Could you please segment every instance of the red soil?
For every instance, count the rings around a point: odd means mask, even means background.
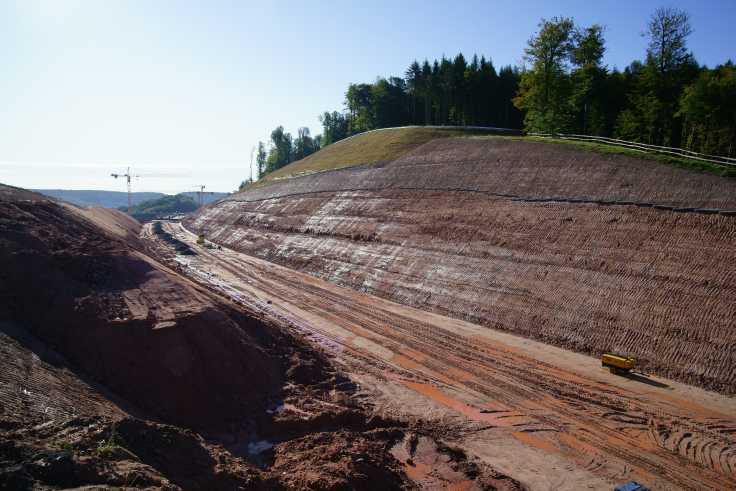
[[[729,216],[686,213],[629,205],[518,201],[467,190],[524,196],[583,198],[587,200],[627,200],[690,207],[736,208],[736,181],[627,157],[597,154],[557,145],[505,140],[434,140],[382,168],[361,167],[275,182],[211,206],[185,223],[218,243],[344,285],[406,304],[519,334],[596,356],[609,349],[635,355],[644,370],[726,393],[736,393],[736,356],[731,348],[736,341],[736,219]]]
[[[405,423],[374,418],[352,398],[354,387],[318,352],[274,322],[234,304],[176,273],[147,252],[136,235],[139,225],[116,212],[80,209],[21,190],[0,185],[0,412],[0,489],[48,489],[93,486],[97,489],[137,488],[176,489],[280,489],[309,486],[314,489],[410,489],[413,485],[389,450],[404,435]]]
[[[3,201],[0,205],[0,262],[3,266],[0,294],[4,298],[1,315],[12,320],[65,356],[72,363],[118,394],[147,412],[169,422],[212,431],[222,431],[234,424],[245,414],[264,407],[272,387],[278,387],[282,380],[278,363],[259,346],[272,342],[261,324],[237,313],[132,248],[125,242],[106,234],[100,228],[53,202]]]

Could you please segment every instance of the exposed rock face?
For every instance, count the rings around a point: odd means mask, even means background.
[[[714,214],[687,213],[612,202],[623,201],[682,207],[736,209],[736,181],[622,156],[601,155],[556,145],[504,140],[433,140],[396,161],[378,166],[356,167],[277,182],[248,191],[206,208],[185,225],[218,243],[345,285],[399,302],[593,354],[612,349],[638,357],[643,368],[675,379],[729,393],[736,393],[736,217]],[[532,201],[538,198],[562,198],[573,201]]]

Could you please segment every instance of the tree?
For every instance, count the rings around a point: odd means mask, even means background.
[[[617,119],[626,106],[627,100],[627,96],[631,90],[632,83],[630,75],[614,68],[611,72],[607,73],[603,81],[603,86],[599,97],[604,110],[604,128],[601,135],[606,136],[613,135]]]
[[[409,122],[408,100],[406,92],[406,85],[403,79],[396,77],[390,77],[389,79],[379,78],[371,87],[371,100],[372,104],[371,111],[371,125],[368,129],[402,126]]]
[[[425,83],[422,68],[416,60],[408,68],[405,73],[406,86],[410,104],[409,114],[411,122],[415,124],[421,123],[423,109],[422,105],[425,89]]]
[[[732,156],[736,151],[736,67],[730,61],[725,64],[717,67],[712,70],[704,70],[694,82],[685,88],[680,99],[678,116],[684,118],[683,137],[686,148],[705,153]]]
[[[283,126],[279,126],[271,132],[271,147],[266,160],[266,173],[272,172],[286,165],[292,161],[292,138],[290,134],[285,132]]]
[[[492,106],[497,108],[496,116],[494,116],[493,120],[489,119],[487,124],[508,128],[521,128],[523,125],[523,113],[514,105],[514,98],[519,91],[521,78],[521,75],[518,69],[510,66],[500,68],[497,79],[498,90]]]
[[[468,66],[463,54],[459,53],[452,62],[449,83],[450,92],[449,97],[449,122],[453,124],[462,125],[466,124],[467,119],[466,106],[466,101],[468,100],[467,87],[465,81],[465,76]]]
[[[571,50],[571,61],[575,67],[571,73],[572,81],[571,105],[574,113],[574,119],[575,131],[590,134],[601,135],[605,133],[605,110],[603,106],[603,91],[605,84],[606,70],[601,64],[605,49],[602,26],[596,24],[584,29],[576,29],[573,35],[573,46]]]
[[[336,111],[331,112],[324,112],[319,119],[323,126],[323,132],[321,140],[321,146],[326,146],[336,142],[348,136],[348,119],[342,114]]]
[[[686,46],[686,39],[692,32],[689,13],[679,9],[662,7],[657,9],[650,19],[647,30],[643,35],[649,37],[647,55],[656,65],[658,70],[661,75],[673,72],[689,60],[690,56]]]
[[[350,84],[345,95],[345,104],[348,110],[348,133],[353,134],[372,129],[375,127],[373,106],[374,106],[373,97],[372,84]]]
[[[639,72],[635,85],[629,96],[629,106],[622,114],[615,132],[620,136],[659,145],[679,146],[682,134],[682,120],[677,115],[679,99],[683,89],[697,77],[699,69],[693,57],[687,50],[686,41],[692,30],[687,13],[679,9],[661,8],[656,10],[649,20],[646,32],[642,34],[648,38],[647,56],[646,61]],[[641,133],[635,134],[631,129],[638,128]]]
[[[256,158],[258,177],[259,178],[264,175],[267,155],[265,149],[263,142],[259,141],[258,146]]]
[[[299,160],[311,154],[315,151],[315,147],[314,142],[310,135],[310,130],[306,127],[302,127],[298,129],[297,137],[294,141],[293,150],[293,161]]]
[[[570,18],[555,18],[548,20],[542,19],[539,25],[539,32],[528,41],[525,58],[531,65],[530,69],[523,72],[518,95],[514,100],[514,105],[525,112],[525,127],[531,131],[554,132],[564,132],[570,127],[571,113],[569,105],[570,85],[566,70],[566,65],[573,47],[572,36],[575,22]]]
[[[424,124],[428,125],[432,123],[432,94],[433,84],[432,69],[428,61],[426,58],[422,65],[422,91],[421,96],[423,100],[424,112]]]
[[[474,55],[470,63],[467,67],[464,74],[464,83],[466,90],[466,96],[464,99],[463,113],[465,117],[465,124],[472,125],[480,124],[480,114],[483,96],[483,88],[481,84],[480,62],[477,55]]]

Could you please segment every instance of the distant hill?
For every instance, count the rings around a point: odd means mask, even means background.
[[[49,196],[61,199],[79,206],[95,206],[111,208],[127,207],[127,193],[115,191],[85,190],[38,189],[34,189],[33,191]],[[136,192],[131,193],[132,201],[134,205],[150,200],[156,199],[165,196],[164,193],[150,192]]]
[[[141,222],[163,217],[169,215],[188,213],[196,210],[198,206],[194,199],[184,194],[167,195],[157,199],[146,201],[132,207],[128,213]],[[126,206],[120,208],[125,210]]]
[[[215,192],[205,192],[202,198],[203,204],[208,204],[223,198],[229,195],[229,193]],[[198,201],[197,191],[193,191],[191,192],[184,192],[178,194],[187,196],[191,198],[196,202]]]
[[[86,190],[39,189],[34,189],[33,191],[56,198],[81,206],[88,207],[92,206],[97,207],[114,208],[127,207],[127,193],[116,191]],[[153,192],[135,192],[131,193],[133,206],[147,201],[154,200],[168,195],[163,193]],[[228,195],[228,193],[213,192],[203,194],[203,203],[207,204],[220,199]],[[179,193],[190,197],[197,203],[197,192],[191,192]]]

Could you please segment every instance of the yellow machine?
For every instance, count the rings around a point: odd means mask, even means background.
[[[197,244],[201,245],[205,243],[205,236],[204,234],[200,234],[198,235]]]
[[[602,366],[609,368],[610,372],[617,374],[628,373],[635,368],[636,363],[634,358],[608,353],[604,353],[601,358]]]

